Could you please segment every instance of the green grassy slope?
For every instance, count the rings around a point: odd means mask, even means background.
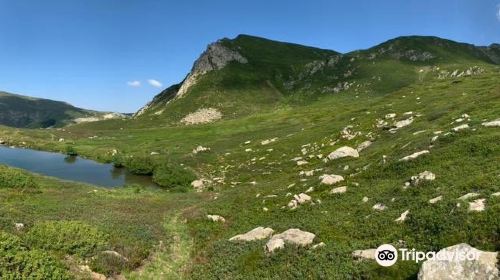
[[[500,128],[483,126],[482,122],[500,119],[500,68],[460,47],[454,53],[457,59],[415,61],[388,57],[370,58],[372,50],[350,54],[337,63],[356,71],[344,79],[361,84],[334,94],[318,94],[312,99],[269,108],[263,107],[249,115],[224,119],[215,123],[192,126],[169,125],[164,117],[146,116],[131,120],[116,120],[78,125],[61,130],[36,130],[0,128],[0,138],[8,143],[47,150],[64,151],[69,144],[81,155],[104,161],[113,161],[113,150],[124,156],[147,157],[153,164],[171,160],[189,167],[197,176],[212,181],[201,195],[192,191],[180,194],[165,190],[135,192],[128,189],[101,193],[99,187],[96,197],[72,185],[57,187],[54,181],[47,182],[41,193],[24,194],[2,191],[5,200],[11,201],[8,207],[0,208],[0,216],[7,218],[0,229],[13,232],[11,224],[28,219],[28,231],[35,222],[60,218],[84,221],[96,225],[115,238],[111,248],[131,259],[137,260],[135,245],[152,256],[142,267],[132,262],[121,271],[135,279],[157,279],[166,276],[193,279],[415,279],[420,264],[401,262],[390,268],[382,268],[372,261],[356,261],[350,254],[355,250],[373,248],[385,243],[421,250],[434,250],[464,242],[483,250],[500,251],[500,197],[491,195],[499,192]],[[298,228],[316,234],[315,244],[323,241],[326,245],[317,249],[288,246],[272,254],[263,251],[266,240],[235,244],[227,239],[259,226],[271,227],[278,233],[290,228]],[[374,141],[371,146],[360,152],[360,158],[348,158],[325,162],[318,155],[324,156],[344,145],[354,147],[367,140]],[[341,174],[346,180],[334,187],[347,186],[347,193],[335,195],[329,193],[333,186],[320,185],[319,175]],[[460,201],[457,197],[475,191],[485,202],[485,212],[468,212],[468,201]],[[426,170],[436,174],[436,180],[405,189],[404,184],[410,177]],[[312,187],[310,194],[314,202],[290,210],[287,205],[292,195],[302,193]],[[79,199],[74,214],[64,215],[69,204],[51,198],[53,192]],[[413,123],[392,133],[384,126],[376,126],[381,121],[387,121],[387,126],[412,116]],[[326,68],[309,76],[312,85],[325,83],[321,77],[331,76],[336,70]],[[482,71],[469,75],[440,77],[442,71],[464,71],[478,65]],[[425,149],[431,153],[408,162],[399,162],[400,158]],[[348,126],[359,134],[352,139],[342,138],[342,131]],[[223,215],[226,223],[214,223],[206,218],[207,214]],[[209,152],[193,154],[192,150],[199,145],[210,148]],[[394,222],[406,210],[410,211],[407,220],[401,223]],[[377,203],[386,204],[387,210],[377,212],[371,208]],[[94,203],[99,206],[100,214],[93,216],[84,211],[93,211]],[[300,156],[309,163],[299,166],[292,160]],[[470,128],[456,132],[452,128],[465,123]],[[133,229],[128,235],[125,220],[128,216]],[[444,197],[437,204],[430,204],[428,200],[440,196]],[[301,171],[317,170],[313,176],[300,175]],[[265,146],[260,142],[273,138],[278,140]],[[384,118],[388,113],[397,113],[394,120]],[[108,226],[104,221],[115,220],[114,215],[121,217]],[[471,119],[457,122],[466,113]],[[41,213],[30,218],[22,213]],[[165,246],[152,247],[161,240]],[[57,142],[59,138],[67,139],[64,143]],[[140,236],[142,228],[147,234]]]
[[[59,127],[72,123],[73,119],[80,118],[98,116],[104,113],[82,109],[75,107],[67,103],[53,100],[37,98],[3,92],[0,92],[0,124],[13,127],[34,128]]]

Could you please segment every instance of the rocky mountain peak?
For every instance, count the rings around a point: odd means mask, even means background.
[[[197,74],[203,74],[210,71],[215,70],[219,70],[225,67],[228,63],[232,61],[236,61],[245,64],[249,61],[238,52],[234,50],[230,49],[226,47],[222,44],[222,40],[217,41],[217,42],[210,44],[207,48],[195,62],[191,71],[190,75]]]

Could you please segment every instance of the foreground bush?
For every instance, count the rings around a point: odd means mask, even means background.
[[[27,172],[18,169],[12,168],[2,165],[0,165],[0,188],[12,188],[21,189],[36,188],[38,184],[36,184],[33,176]]]
[[[189,170],[179,165],[172,164],[168,163],[164,163],[159,166],[155,169],[153,177],[153,181],[157,184],[163,187],[171,188],[183,191],[187,191],[190,186],[191,182],[196,179],[196,176]]]
[[[106,248],[108,237],[107,235],[101,232],[96,228],[81,222],[75,221],[51,221],[35,224],[31,230],[27,234],[26,240],[29,246],[45,250],[52,250],[62,252],[66,254],[77,255],[81,257],[89,257]]]
[[[37,250],[28,250],[22,246],[21,240],[16,236],[2,232],[0,232],[0,279],[71,279],[65,267],[56,259],[47,253]]]
[[[135,174],[142,175],[152,175],[155,167],[155,164],[150,157],[146,156],[134,156],[125,159],[125,165],[129,171]]]

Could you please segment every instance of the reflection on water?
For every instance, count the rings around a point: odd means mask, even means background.
[[[74,156],[67,156],[62,154],[38,151],[29,149],[11,148],[0,145],[0,164],[5,164],[11,166],[28,170],[37,173],[49,176],[57,177],[62,179],[83,182],[108,187],[114,187],[132,184],[137,184],[145,186],[155,186],[150,176],[145,176],[135,175],[127,171],[126,168],[116,168],[111,164],[104,164]]]

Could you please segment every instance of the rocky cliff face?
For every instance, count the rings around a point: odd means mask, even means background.
[[[195,62],[191,70],[179,87],[175,87],[175,92],[170,88],[156,96],[152,101],[138,111],[134,116],[140,116],[150,109],[157,105],[160,100],[166,103],[160,105],[165,105],[169,102],[174,99],[183,97],[193,85],[195,85],[199,77],[211,71],[222,69],[229,63],[234,61],[240,63],[246,64],[249,61],[238,52],[224,46],[221,39],[217,42],[210,44],[207,48]],[[161,109],[155,112],[156,114],[160,114],[163,112]],[[164,95],[168,95],[168,98],[164,98]]]

